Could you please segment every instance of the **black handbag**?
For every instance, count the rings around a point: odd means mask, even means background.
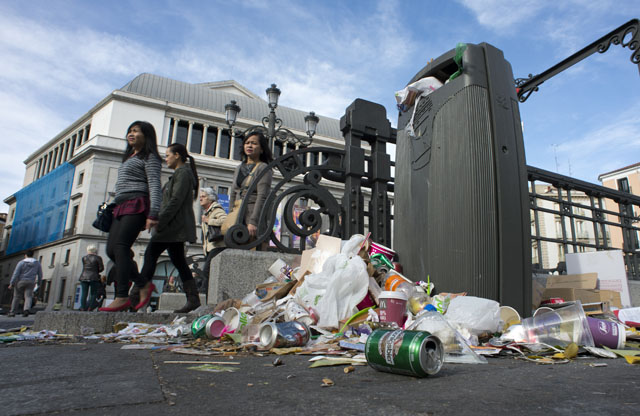
[[[222,234],[220,226],[208,226],[209,233],[208,231],[207,236],[208,243],[209,242],[215,242],[220,241],[224,239],[224,234]]]
[[[113,219],[113,210],[116,205],[115,203],[110,203],[104,202],[98,207],[97,214],[96,218],[92,224],[93,227],[101,231],[105,232],[109,232]]]

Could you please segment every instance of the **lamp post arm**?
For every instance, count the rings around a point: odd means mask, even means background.
[[[602,53],[606,52],[609,48],[611,44],[619,44],[623,47],[629,47],[630,50],[635,51],[630,58],[631,62],[637,65],[640,72],[640,23],[638,19],[633,19],[626,23],[550,68],[535,76],[530,74],[528,78],[519,78],[515,80],[517,94],[519,102],[524,103],[533,92],[538,90],[538,88],[542,83],[593,54],[597,52]],[[624,39],[631,35],[627,41]]]

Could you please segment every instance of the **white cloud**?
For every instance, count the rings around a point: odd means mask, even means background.
[[[567,165],[565,172],[560,172],[569,175],[585,180],[595,182],[599,174],[618,169],[627,165],[638,162],[638,155],[640,155],[640,104],[625,111],[602,127],[590,132],[585,133],[582,137],[562,143],[556,147],[558,158],[563,161],[567,160]],[[571,172],[567,171],[569,162],[571,166]]]
[[[470,10],[475,16],[477,20],[481,25],[494,30],[499,31],[510,29],[518,25],[530,25],[541,9],[550,3],[540,0],[520,0],[516,2],[509,0],[458,0],[458,2]]]

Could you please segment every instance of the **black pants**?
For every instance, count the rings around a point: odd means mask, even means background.
[[[109,234],[107,244],[107,256],[115,263],[116,271],[116,297],[128,297],[129,280],[133,281],[137,286],[142,287],[146,284],[148,280],[144,280],[138,272],[137,267],[131,255],[131,249],[140,232],[144,228],[146,221],[146,217],[143,212],[142,214],[126,215],[114,219]]]
[[[150,281],[154,274],[158,259],[163,252],[167,249],[172,264],[178,269],[182,283],[194,279],[186,261],[183,242],[150,242],[145,251],[144,258],[144,263],[141,274],[142,278],[146,281]]]

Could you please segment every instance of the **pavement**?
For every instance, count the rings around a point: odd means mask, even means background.
[[[143,350],[121,349],[126,344],[76,338],[65,341],[24,341],[0,345],[1,372],[0,391],[0,412],[4,415],[145,415],[206,414],[244,415],[249,414],[275,415],[292,414],[317,415],[474,415],[484,414],[569,415],[636,415],[640,409],[640,366],[629,365],[622,359],[580,358],[566,364],[540,365],[508,357],[490,358],[488,364],[445,364],[439,374],[423,379],[376,371],[368,366],[356,366],[354,372],[344,373],[344,366],[309,368],[309,355],[281,355],[283,365],[273,366],[275,355],[199,356],[183,355],[163,350]],[[239,363],[229,366],[235,372],[204,372],[193,369],[194,364],[174,363],[169,361],[216,361]],[[24,324],[33,325],[33,318],[0,316],[0,328],[10,328]],[[331,387],[321,387],[326,377],[334,382]]]

